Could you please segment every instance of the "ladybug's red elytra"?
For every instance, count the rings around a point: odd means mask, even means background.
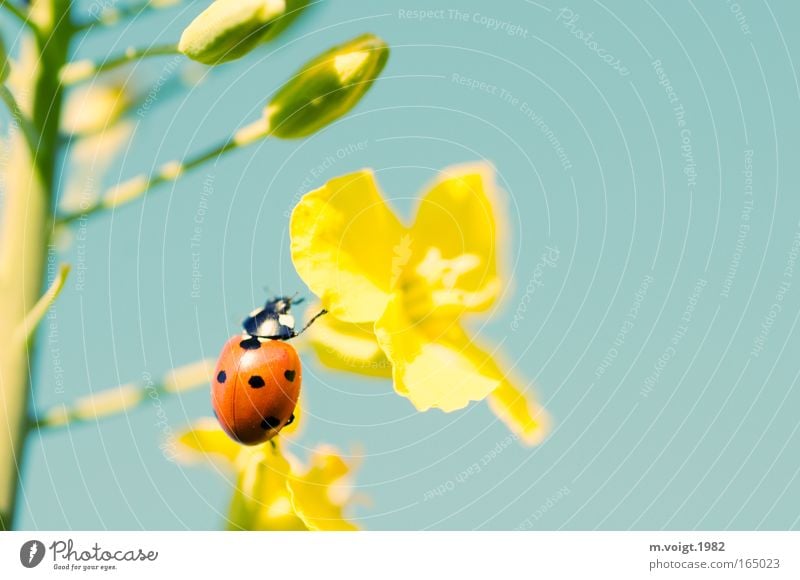
[[[302,379],[302,367],[297,351],[286,341],[299,335],[326,311],[319,312],[297,333],[294,328],[295,322],[290,307],[302,301],[287,297],[279,297],[268,301],[263,308],[253,311],[243,322],[243,334],[232,337],[223,348],[212,381],[212,403],[215,415],[224,431],[235,441],[248,445],[256,445],[270,440],[294,420],[294,411],[298,401]]]

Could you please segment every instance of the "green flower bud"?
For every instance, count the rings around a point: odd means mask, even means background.
[[[285,0],[286,5],[283,17],[276,20],[265,33],[260,42],[265,43],[270,42],[275,39],[299,17],[309,5],[310,0]]]
[[[192,21],[182,34],[178,47],[179,51],[195,61],[210,65],[214,65],[238,59],[263,43],[272,40],[290,24],[308,4],[308,0],[217,0]]]
[[[312,134],[340,117],[353,108],[364,95],[385,66],[389,53],[389,48],[383,40],[373,34],[365,34],[327,51],[306,64],[298,73],[279,90],[265,110],[265,118],[269,126],[270,134],[282,138],[299,138]]]

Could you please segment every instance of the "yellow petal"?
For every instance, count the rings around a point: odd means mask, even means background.
[[[235,467],[237,478],[225,525],[229,530],[353,530],[356,526],[344,519],[343,509],[350,496],[341,497],[341,491],[349,491],[346,478],[351,468],[330,447],[321,447],[312,454],[311,464],[305,472],[297,459],[282,451],[281,443],[249,447],[237,445],[224,434],[213,419],[202,419],[177,439],[187,449],[195,452],[222,456]]]
[[[195,453],[198,458],[211,454],[225,460],[233,465],[236,461],[242,448],[228,437],[221,429],[215,419],[209,418],[204,418],[195,422],[192,427],[178,436],[178,443],[182,445],[185,450],[191,453],[181,453],[180,457],[189,461]]]
[[[416,323],[412,322],[400,304],[400,297],[393,297],[383,316],[375,323],[375,333],[382,348],[393,365],[394,386],[396,391],[410,400],[419,411],[435,408],[448,412],[463,408],[471,401],[482,400],[499,386],[503,378],[491,356],[473,344],[461,327],[452,319],[429,318]]]
[[[230,506],[226,528],[233,530],[303,530],[307,529],[303,522],[296,514],[291,503],[291,495],[287,485],[288,480],[292,477],[290,463],[278,447],[274,448],[269,444],[254,448],[248,448],[240,457],[237,484]]]
[[[502,286],[498,277],[497,256],[501,249],[497,246],[505,240],[505,227],[492,168],[487,163],[447,168],[420,201],[411,233],[413,253],[411,262],[416,265],[415,272],[431,289],[434,307],[475,311],[487,309],[499,293]]]
[[[491,409],[509,428],[522,442],[528,445],[534,445],[540,443],[549,431],[550,420],[545,410],[537,404],[531,395],[518,389],[510,382],[506,380],[488,396],[488,402]]]
[[[293,412],[294,420],[291,424],[282,428],[280,432],[280,437],[284,438],[288,436],[295,437],[302,431],[303,425],[303,417],[304,413],[303,408],[304,403],[303,402],[304,397],[301,390],[300,398]]]
[[[333,448],[323,447],[314,451],[308,471],[299,477],[289,479],[288,486],[291,492],[293,504],[297,514],[310,529],[330,531],[335,530],[356,530],[357,526],[343,517],[343,503],[334,499],[332,491],[342,491],[338,487],[351,469]]]
[[[292,259],[300,276],[315,294],[320,297],[323,307],[339,319],[349,322],[367,322],[376,320],[382,313],[389,298],[391,287],[398,273],[393,251],[404,238],[406,231],[383,199],[376,185],[372,172],[365,170],[331,180],[323,187],[307,194],[302,198],[293,212],[290,226]]]
[[[329,314],[318,319],[307,331],[306,336],[321,362],[330,368],[379,377],[391,377],[391,364],[378,343],[373,331],[373,325],[368,323],[350,323],[344,322]]]

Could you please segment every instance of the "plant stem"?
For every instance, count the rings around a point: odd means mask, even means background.
[[[6,85],[0,85],[0,99],[3,100],[12,116],[19,125],[26,139],[28,147],[33,152],[36,147],[38,138],[34,130],[29,121],[21,110],[16,100],[11,92]]]
[[[44,282],[44,267],[48,254],[49,233],[52,228],[52,209],[62,97],[58,74],[66,59],[73,29],[69,21],[70,0],[35,0],[29,11],[36,28],[36,69],[33,73],[31,126],[38,133],[37,150],[31,150],[20,138],[15,138],[11,152],[12,160],[3,214],[2,241],[0,245],[0,335],[6,336],[22,323],[41,295]],[[13,528],[16,502],[28,428],[27,413],[33,373],[32,365],[35,336],[28,341],[5,345],[0,351],[0,405],[7,427],[0,430],[0,530]]]
[[[59,272],[55,276],[50,287],[28,313],[12,337],[12,341],[28,341],[34,334],[37,327],[50,307],[59,295],[65,284],[70,270],[70,266],[66,264],[62,264],[59,268]]]
[[[130,47],[122,54],[99,63],[88,60],[82,60],[68,63],[59,74],[63,84],[68,85],[76,84],[94,77],[101,73],[109,71],[145,58],[160,56],[180,54],[175,43],[139,48]]]
[[[58,225],[67,225],[77,220],[86,218],[103,210],[118,207],[141,197],[160,184],[175,181],[187,172],[209,161],[245,146],[260,138],[267,137],[269,129],[264,120],[259,120],[239,130],[235,135],[224,142],[182,162],[172,161],[163,165],[158,173],[149,177],[142,175],[130,179],[117,185],[109,190],[96,201],[82,211],[61,216],[58,220]]]
[[[0,5],[25,25],[31,28],[32,30],[35,29],[35,25],[31,21],[28,16],[24,13],[14,4],[9,0],[0,0]]]

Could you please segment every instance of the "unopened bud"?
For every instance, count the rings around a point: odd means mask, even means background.
[[[209,65],[214,65],[238,59],[248,53],[259,45],[276,37],[305,6],[309,0],[217,0],[192,21],[182,34],[178,47],[179,51],[194,60]]]
[[[389,53],[389,48],[383,40],[373,34],[365,34],[327,51],[306,64],[298,73],[279,90],[264,111],[272,135],[281,138],[299,138],[313,133],[345,114],[358,103],[385,66]]]
[[[261,39],[261,43],[266,43],[271,41],[278,37],[288,26],[294,22],[296,18],[302,14],[309,5],[310,0],[285,0],[285,4],[284,15],[280,18],[276,19]]]

